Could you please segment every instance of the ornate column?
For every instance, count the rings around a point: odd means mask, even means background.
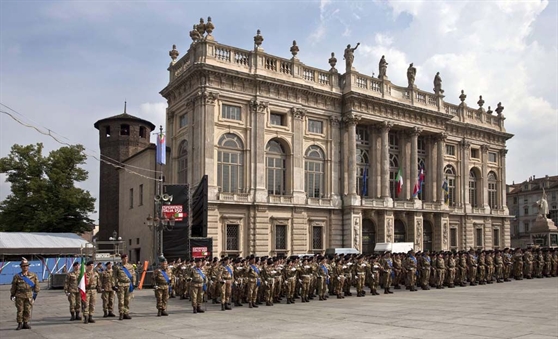
[[[379,125],[381,132],[381,143],[382,141],[381,150],[381,197],[385,199],[390,198],[389,185],[389,140],[388,136],[389,132],[393,125],[392,122],[385,121]]]
[[[439,187],[438,194],[438,202],[443,203],[445,198],[444,195],[444,190],[441,189],[441,186],[444,180],[444,156],[445,142],[447,135],[443,132],[438,134],[436,139],[437,145],[437,164],[436,168],[437,174],[437,183]]]
[[[441,184],[437,184],[436,158],[436,149],[435,140],[433,136],[427,136],[427,151],[428,149],[427,158],[427,167],[425,170],[425,180],[427,188],[426,193],[428,202],[432,202],[436,201],[437,192]]]
[[[488,201],[488,179],[487,181],[488,173],[488,149],[489,149],[488,145],[481,145],[482,172],[481,174],[482,186],[481,184],[482,194],[482,201],[480,202],[485,210],[485,211],[489,208]]]
[[[219,97],[219,93],[215,92],[203,92],[201,96],[204,114],[202,115],[203,123],[203,135],[202,139],[203,143],[203,153],[200,159],[203,167],[201,169],[203,173],[207,174],[208,178],[208,186],[216,188],[217,184],[215,177],[214,154],[215,142],[214,138],[215,124],[215,104]]]
[[[414,187],[418,179],[418,137],[423,129],[415,126],[410,132],[411,140],[411,160],[410,164],[411,188],[411,197],[414,191]]]
[[[373,174],[372,178],[373,184],[373,188],[372,190],[374,198],[380,198],[382,195],[382,184],[381,186],[382,178],[381,173],[382,161],[381,163],[382,155],[382,134],[381,129],[376,125],[373,129],[372,141],[371,142],[373,148],[371,168]]]
[[[499,151],[500,155],[500,159],[501,163],[500,164],[501,172],[499,178],[500,198],[501,204],[501,208],[505,210],[506,214],[508,214],[507,207],[507,202],[506,179],[506,157],[508,150],[506,149],[502,149]]]
[[[254,183],[252,187],[255,187],[254,198],[254,202],[267,202],[267,190],[265,184],[265,137],[265,116],[267,112],[268,102],[261,101],[254,99],[250,101],[250,107],[252,114],[252,151],[253,157],[252,162],[254,170],[253,169],[252,179]]]
[[[340,126],[341,120],[335,116],[330,118],[330,137],[331,141],[330,148],[329,152],[331,161],[330,164],[330,170],[328,175],[329,189],[330,190],[326,189],[326,192],[329,192],[334,206],[337,206],[339,198],[342,194],[339,185],[339,179],[341,171],[341,165],[339,157],[341,144],[340,139]]]
[[[291,173],[289,180],[292,184],[293,200],[294,204],[306,204],[306,196],[304,188],[304,169],[304,159],[303,157],[304,153],[303,146],[304,124],[303,124],[306,113],[305,109],[297,107],[292,107],[291,112],[293,116],[293,143]]]
[[[406,200],[410,200],[412,196],[412,188],[414,183],[411,177],[411,138],[410,131],[406,131],[401,133],[400,134],[400,166],[404,180],[403,184],[402,193],[398,198]]]
[[[344,117],[344,122],[347,129],[348,135],[348,141],[347,139],[348,147],[348,189],[347,194],[350,196],[357,196],[356,187],[356,126],[362,117],[354,114],[350,114]]]
[[[460,148],[461,148],[460,152],[461,162],[462,167],[461,170],[462,177],[461,183],[461,187],[463,187],[463,191],[460,195],[462,198],[463,206],[466,212],[471,212],[471,207],[469,199],[469,159],[470,149],[471,143],[464,139],[459,143]]]

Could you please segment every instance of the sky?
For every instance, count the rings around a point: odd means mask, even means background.
[[[406,85],[406,69],[412,61],[417,69],[416,85],[421,89],[432,92],[432,79],[440,71],[447,102],[457,104],[461,89],[467,94],[467,105],[475,107],[480,94],[493,110],[498,102],[503,102],[506,131],[515,135],[507,144],[507,183],[521,182],[533,176],[558,175],[558,7],[556,1],[400,1],[384,0],[368,1],[302,0],[232,1],[17,1],[1,0],[0,5],[0,102],[17,111],[22,121],[50,130],[62,141],[85,146],[88,154],[99,156],[98,132],[92,125],[99,119],[122,113],[125,99],[128,113],[151,121],[157,125],[164,125],[166,102],[159,92],[168,82],[169,51],[175,43],[182,57],[191,43],[189,32],[200,17],[211,17],[215,27],[213,35],[219,43],[246,49],[253,48],[253,37],[259,28],[264,38],[263,47],[267,53],[289,58],[292,41],[296,40],[300,50],[298,57],[304,64],[328,70],[330,53],[335,51],[340,71],[344,68],[342,57],[345,45],[361,43],[355,54],[354,67],[363,74],[378,74],[378,61],[383,54],[387,57],[389,80],[398,85]],[[7,156],[13,144],[45,143],[46,152],[63,146],[0,113],[0,157]],[[78,185],[97,198],[99,190],[99,162],[90,156],[85,167],[89,172],[89,180]],[[11,193],[4,176],[0,173],[0,200]]]

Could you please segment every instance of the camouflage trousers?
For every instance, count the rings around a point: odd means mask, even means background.
[[[469,269],[469,279],[471,284],[475,284],[477,280],[477,266],[470,266]]]
[[[33,306],[32,302],[32,298],[26,298],[16,297],[15,300],[15,305],[17,310],[17,314],[16,319],[18,323],[25,322],[29,322],[31,318],[31,315]]]
[[[275,278],[274,287],[274,291],[273,293],[275,298],[279,298],[281,296],[283,284],[283,278],[280,276],[276,276]]]
[[[488,282],[492,282],[494,280],[494,276],[495,268],[493,265],[487,265],[486,274],[486,281]]]
[[[311,280],[309,275],[303,275],[302,278],[302,282],[301,295],[303,299],[307,298],[309,293],[310,284]]]
[[[328,291],[328,286],[329,278],[324,276],[325,277],[319,277],[317,280],[317,290],[318,296],[324,298]]]
[[[467,275],[468,271],[467,267],[464,267],[460,266],[459,269],[459,277],[458,279],[460,284],[466,284],[467,280]]]
[[[448,287],[449,286],[454,286],[455,283],[456,269],[455,267],[448,267],[446,274],[446,279]]]
[[[503,275],[504,270],[504,266],[502,265],[497,265],[493,268],[495,269],[494,274],[494,278],[498,281],[503,280],[504,274]]]
[[[503,278],[504,280],[508,280],[510,276],[511,265],[509,264],[504,264],[503,269]]]
[[[111,290],[107,291],[106,290],[102,292],[103,310],[112,312],[113,311],[114,297],[114,291]]]
[[[203,295],[204,293],[203,288],[203,284],[201,283],[191,283],[190,286],[190,295],[192,306],[193,307],[201,307],[201,305],[203,301]]]
[[[522,279],[523,277],[523,263],[521,262],[516,262],[514,265],[514,275],[515,279]]]
[[[290,277],[292,278],[288,278],[285,280],[286,290],[286,297],[289,299],[293,299],[296,286],[296,277]]]
[[[388,270],[385,275],[384,282],[384,287],[385,289],[389,289],[391,286],[392,280],[394,276],[394,274],[392,270]]]
[[[335,280],[333,281],[336,281],[334,285],[335,286],[334,291],[334,292],[337,296],[341,296],[343,292],[343,289],[345,281],[345,277],[342,275],[341,275],[336,278],[334,278]]]
[[[87,290],[86,292],[86,296],[85,301],[82,301],[82,305],[83,313],[84,317],[88,316],[92,316],[95,310],[95,307],[97,292],[96,290]]]
[[[157,310],[165,310],[167,309],[167,305],[169,298],[170,294],[169,291],[169,286],[167,285],[161,285],[160,287],[159,285],[155,291],[156,303]]]
[[[406,278],[407,286],[408,286],[412,287],[416,285],[416,276],[417,278],[416,269],[414,268],[409,268],[407,272],[407,280]]]
[[[273,297],[274,283],[274,279],[272,278],[265,281],[264,280],[264,284],[265,290],[264,288],[264,293],[263,297],[265,301],[270,303],[273,302]]]
[[[423,268],[421,271],[422,275],[421,276],[422,279],[421,284],[424,288],[425,287],[429,285],[430,275],[430,267],[426,267],[428,268]]]
[[[371,273],[370,284],[370,289],[373,290],[377,290],[379,286],[380,275],[377,271]]]
[[[359,293],[363,291],[366,277],[365,272],[358,272],[355,276],[356,285],[357,293]]]
[[[437,279],[436,286],[439,287],[443,287],[444,283],[445,276],[446,272],[445,269],[437,269]]]
[[[257,301],[258,289],[257,279],[253,278],[249,278],[247,286],[248,288],[247,297],[247,301],[250,302],[254,303]]]
[[[127,285],[122,285],[118,287],[117,295],[118,299],[118,305],[119,313],[126,314],[130,313],[129,312],[129,305],[132,297],[132,293],[129,290],[129,284],[125,284]]]
[[[81,296],[80,292],[70,292],[68,296],[69,306],[70,313],[71,312],[80,312],[82,308],[81,301]]]
[[[220,284],[220,290],[219,290],[221,298],[221,304],[230,303],[231,299],[232,287],[232,280],[225,280],[225,282]]]

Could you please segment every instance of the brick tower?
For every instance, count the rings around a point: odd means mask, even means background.
[[[124,113],[100,120],[95,123],[94,127],[99,130],[99,143],[101,156],[102,160],[116,164],[118,164],[135,154],[146,148],[150,145],[150,134],[155,129],[155,125],[150,122],[126,113],[126,102],[124,108]],[[102,241],[108,240],[112,235],[115,230],[119,233],[119,174],[116,167],[102,161],[100,165],[99,221],[99,232],[96,238]]]

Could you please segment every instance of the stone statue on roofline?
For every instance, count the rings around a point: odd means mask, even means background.
[[[445,92],[444,91],[442,88],[442,80],[440,76],[440,72],[437,72],[434,79],[434,93],[437,95],[441,95]]]
[[[383,54],[379,62],[379,79],[383,79],[386,78],[387,80],[387,66],[388,64],[386,60],[384,55]]]
[[[409,88],[413,88],[415,83],[417,69],[413,66],[413,63],[411,63],[407,71],[408,86]]]
[[[344,52],[344,58],[346,62],[346,72],[348,72],[353,69],[352,68],[354,60],[354,52],[358,47],[360,45],[359,41],[356,46],[353,48],[352,49],[350,44],[347,45],[347,47]]]

